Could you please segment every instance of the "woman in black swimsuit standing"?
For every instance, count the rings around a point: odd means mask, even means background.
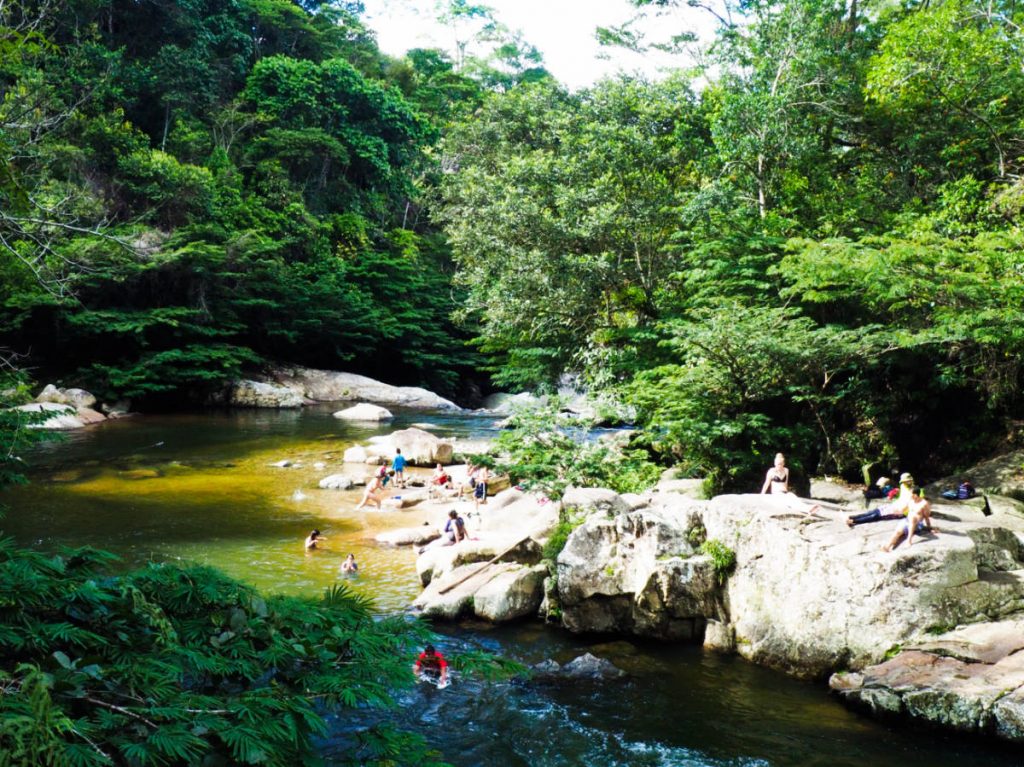
[[[783,453],[777,453],[775,457],[773,467],[768,470],[764,484],[760,493],[784,494],[789,492],[788,482],[789,476],[789,471],[785,464],[785,459]]]

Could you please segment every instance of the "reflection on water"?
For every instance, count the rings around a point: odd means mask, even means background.
[[[68,434],[65,442],[46,446],[30,456],[32,484],[4,493],[9,512],[1,527],[21,544],[50,549],[63,545],[92,545],[118,553],[128,565],[174,560],[211,564],[262,589],[287,593],[317,594],[337,580],[340,565],[346,555],[353,552],[363,571],[353,587],[385,610],[404,609],[419,591],[412,551],[378,546],[372,538],[382,530],[423,524],[427,515],[414,509],[403,511],[354,510],[363,490],[320,490],[318,480],[337,472],[362,480],[372,468],[340,462],[344,449],[381,432],[379,426],[351,424],[332,418],[330,406],[295,411],[222,411],[118,420]],[[387,431],[423,421],[434,423],[437,436],[477,437],[490,433],[494,419],[462,414],[398,413]],[[319,528],[329,540],[322,550],[306,553],[302,543],[312,528]],[[290,460],[286,469],[270,465]],[[429,475],[429,468],[410,471]]]
[[[291,411],[234,411],[146,417],[111,422],[69,435],[66,443],[46,445],[31,456],[33,483],[4,493],[9,511],[0,526],[22,544],[44,549],[89,544],[119,553],[128,565],[166,559],[208,563],[264,590],[315,595],[339,579],[338,570],[347,553],[354,553],[361,572],[346,582],[386,610],[403,609],[419,591],[412,551],[377,546],[372,537],[381,530],[420,524],[425,514],[415,511],[353,511],[362,491],[319,490],[318,480],[334,472],[362,478],[369,468],[340,463],[343,449],[383,430],[339,422],[328,407]],[[404,694],[398,714],[406,724],[424,733],[456,766],[549,767],[568,765],[643,767],[759,767],[771,765],[943,767],[1024,765],[1020,751],[953,738],[907,723],[891,729],[847,711],[819,685],[803,683],[732,658],[702,652],[700,648],[577,638],[530,622],[510,627],[448,627],[440,649],[453,656],[469,646],[501,653],[531,664],[551,657],[563,663],[587,650],[610,660],[631,674],[626,682],[582,683],[561,686],[524,681],[494,684],[460,677],[444,692],[422,685]],[[470,415],[402,413],[386,430],[428,420],[440,436],[476,437],[490,432],[494,419]],[[306,553],[302,542],[314,526],[329,538],[323,550]],[[354,720],[347,714],[326,748],[342,743]],[[287,469],[269,465],[284,460],[293,462]]]

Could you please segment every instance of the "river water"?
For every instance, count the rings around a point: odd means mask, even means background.
[[[219,411],[123,419],[76,432],[29,455],[31,484],[6,490],[0,500],[9,508],[0,528],[24,545],[45,549],[88,544],[118,553],[127,565],[174,560],[206,563],[265,591],[317,595],[337,579],[338,566],[349,551],[355,555],[362,572],[349,584],[386,611],[404,609],[419,591],[412,551],[377,546],[372,537],[382,530],[421,524],[425,515],[416,511],[353,511],[362,492],[319,490],[317,481],[331,472],[362,476],[368,470],[339,462],[345,448],[385,430],[347,424],[331,417],[332,408],[317,407],[296,411]],[[763,767],[789,765],[865,765],[927,767],[1024,765],[1024,752],[905,724],[883,726],[844,708],[823,688],[692,646],[675,646],[596,637],[582,638],[529,622],[503,628],[474,624],[443,628],[439,647],[450,656],[468,648],[487,649],[532,664],[551,657],[563,663],[588,650],[630,673],[626,681],[558,686],[519,681],[493,683],[461,678],[443,692],[422,686],[403,694],[399,720],[426,735],[455,765]],[[386,430],[430,422],[439,436],[480,437],[493,432],[493,417],[400,411]],[[303,538],[316,526],[330,540],[323,551],[304,553]],[[294,463],[286,469],[269,465],[283,459]]]

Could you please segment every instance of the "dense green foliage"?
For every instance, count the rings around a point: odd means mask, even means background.
[[[471,376],[476,361],[450,316],[460,299],[450,286],[452,267],[445,242],[422,213],[422,187],[432,171],[426,153],[446,120],[478,101],[482,86],[456,71],[447,57],[416,52],[400,63],[383,57],[357,17],[358,3],[315,3],[307,9],[288,0],[174,2],[48,3],[20,0],[0,6],[0,327],[3,345],[25,354],[37,374],[84,386],[103,397],[153,398],[200,394],[269,360],[364,372],[457,394],[460,375]]]
[[[707,45],[673,27],[679,0],[636,0],[663,15],[661,48],[700,53],[659,83],[625,76],[570,93],[544,72],[538,53],[485,5],[453,0],[438,5],[457,45],[453,55],[418,49],[399,60],[383,56],[359,19],[359,3],[223,0],[51,4],[20,0],[0,10],[0,264],[0,344],[25,355],[40,375],[86,386],[106,398],[198,395],[268,360],[343,368],[465,396],[485,374],[513,389],[551,388],[566,371],[635,405],[652,455],[710,478],[713,488],[751,488],[778,449],[804,470],[859,476],[862,464],[883,460],[935,475],[1014,440],[1022,404],[1020,268],[1024,97],[1022,10],[1012,3],[771,0],[705,3],[719,26]],[[627,26],[600,30],[600,39],[642,51],[648,43]]]
[[[560,404],[556,398],[545,405],[518,409],[510,416],[505,428],[496,438],[490,455],[472,457],[473,461],[510,476],[512,483],[543,492],[553,499],[559,499],[567,487],[606,487],[622,492],[636,492],[648,488],[657,480],[660,469],[649,461],[646,450],[633,447],[619,435],[612,439],[592,439],[585,424],[579,418],[560,412]]]
[[[551,386],[565,370],[578,371],[591,386],[614,390],[636,405],[652,451],[711,481],[712,488],[755,488],[776,450],[791,455],[794,466],[858,478],[862,465],[880,460],[934,477],[1007,443],[1024,405],[1021,359],[1021,142],[1024,96],[1022,9],[1012,4],[961,0],[903,5],[806,0],[726,1],[708,5],[720,26],[694,69],[655,83],[622,77],[573,94],[548,83],[489,97],[474,120],[455,125],[442,140],[453,173],[442,178],[442,211],[468,298],[464,315],[481,323],[480,341],[502,381],[522,387]],[[640,49],[645,42],[625,28],[603,32],[604,40]],[[671,30],[676,1],[637,3],[657,7]]]
[[[52,557],[16,549],[9,540],[0,540],[0,722],[0,766],[37,766],[225,764],[319,765],[314,739],[326,733],[324,710],[390,706],[394,688],[411,679],[409,660],[426,634],[422,625],[399,618],[375,619],[365,601],[337,586],[319,602],[283,596],[265,600],[250,589],[209,569],[154,565],[123,577],[106,574],[112,556],[83,548]],[[437,759],[418,739],[371,727],[361,734],[349,758],[357,764],[437,764]]]

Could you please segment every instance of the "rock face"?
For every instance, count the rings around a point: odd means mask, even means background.
[[[479,564],[461,565],[435,581],[418,597],[413,606],[427,616],[451,620],[469,615],[496,622],[505,622],[535,614],[542,598],[542,584],[548,570],[542,565],[532,567],[514,562],[500,562],[482,570]],[[469,576],[463,583],[458,582]]]
[[[611,631],[672,638],[687,634],[682,621],[690,621],[697,637],[705,620],[717,622],[708,644],[726,647],[735,642],[738,652],[751,660],[804,676],[819,676],[839,666],[861,667],[880,661],[889,649],[944,626],[1006,618],[1024,610],[1024,519],[1011,515],[984,516],[969,507],[936,507],[938,534],[920,536],[913,547],[883,553],[879,547],[892,536],[894,522],[864,525],[849,531],[843,523],[844,514],[822,510],[812,518],[801,503],[761,496],[723,496],[704,502],[664,493],[653,497],[649,506],[633,511],[613,495],[598,502],[595,495],[583,522],[572,534],[558,559],[559,596],[566,626],[575,631]],[[720,587],[711,559],[696,553],[692,542],[706,536],[724,543],[736,553],[736,567]]]
[[[393,415],[385,408],[375,405],[367,403],[360,403],[352,407],[332,413],[334,417],[344,420],[353,421],[376,422],[393,419]]]
[[[722,596],[710,558],[697,554],[687,537],[688,527],[698,525],[684,516],[668,516],[653,510],[620,510],[617,505],[607,511],[592,514],[569,538],[557,561],[558,591],[564,625],[571,630],[623,633],[667,639],[700,639],[708,618],[718,618],[723,614]]]
[[[320,402],[353,401],[362,400],[381,404],[411,408],[450,410],[461,410],[456,404],[422,388],[392,386],[364,376],[347,373],[295,367],[275,369],[272,373],[272,378],[278,384],[292,390],[299,396]]]
[[[946,728],[977,734],[994,734],[1009,740],[1024,742],[1024,651],[1024,619],[966,626],[914,645],[885,662],[857,672],[834,674],[829,685],[845,700],[878,716],[906,715],[941,725]]]
[[[295,408],[301,408],[304,404],[304,399],[301,394],[287,387],[274,383],[249,380],[237,380],[230,384],[224,394],[222,400],[223,404],[236,407],[290,409]]]

